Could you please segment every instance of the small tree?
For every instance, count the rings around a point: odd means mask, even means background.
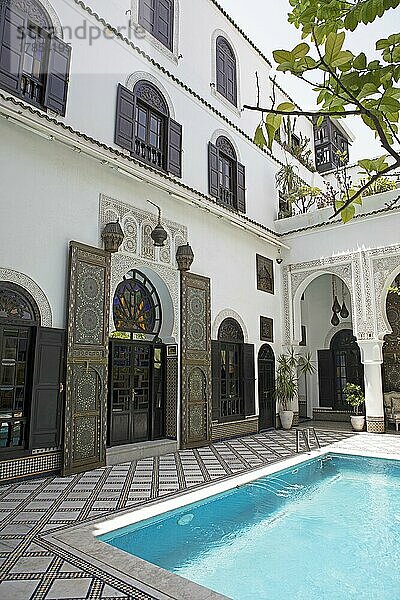
[[[358,415],[359,413],[359,407],[363,404],[365,400],[364,395],[362,389],[358,384],[347,383],[343,390],[344,395],[347,403],[352,406],[355,410],[355,414]]]
[[[315,367],[310,353],[305,356],[297,355],[292,347],[289,353],[280,355],[277,360],[278,364],[276,380],[276,395],[283,411],[289,410],[292,403],[298,395],[298,372],[303,374],[315,372]]]

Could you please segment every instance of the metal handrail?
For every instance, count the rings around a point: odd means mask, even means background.
[[[315,428],[307,428],[303,429],[296,429],[296,451],[297,455],[301,451],[300,446],[300,439],[302,435],[302,437],[306,447],[306,451],[309,452],[311,451],[311,444],[310,433],[312,433],[318,449],[322,448],[321,447]]]

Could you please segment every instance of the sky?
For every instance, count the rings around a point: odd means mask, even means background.
[[[271,52],[276,49],[291,49],[301,41],[299,31],[292,25],[288,24],[287,17],[290,7],[288,0],[218,0],[222,6],[274,64]],[[365,52],[370,60],[379,56],[375,50],[375,41],[385,37],[400,30],[400,9],[395,10],[391,9],[384,16],[368,26],[361,25],[353,34],[349,34],[349,41],[347,47],[354,53]],[[356,117],[348,117],[345,122],[356,138],[350,150],[350,159],[351,163],[363,158],[369,158],[382,155],[384,152],[374,138],[374,134]],[[307,85],[291,76],[278,73],[277,80],[282,86],[297,102],[304,109],[315,109],[316,94]]]

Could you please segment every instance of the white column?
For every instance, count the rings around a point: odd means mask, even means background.
[[[382,354],[383,341],[374,339],[370,340],[358,340],[358,344],[361,350],[361,358],[364,366],[365,400],[367,427],[367,431],[373,433],[385,433],[382,375],[383,352]]]

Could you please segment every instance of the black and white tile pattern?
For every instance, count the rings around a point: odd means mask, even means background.
[[[86,599],[90,600],[111,599],[153,600],[149,595],[131,587],[121,580],[101,571],[77,557],[51,545],[42,536],[52,530],[63,528],[132,506],[140,506],[149,501],[189,490],[282,460],[294,454],[296,450],[295,432],[274,431],[238,439],[233,439],[195,450],[187,450],[169,455],[106,468],[66,478],[50,477],[0,486],[0,598],[6,600],[71,600]],[[322,446],[347,439],[352,435],[345,432],[319,431],[318,436]]]

